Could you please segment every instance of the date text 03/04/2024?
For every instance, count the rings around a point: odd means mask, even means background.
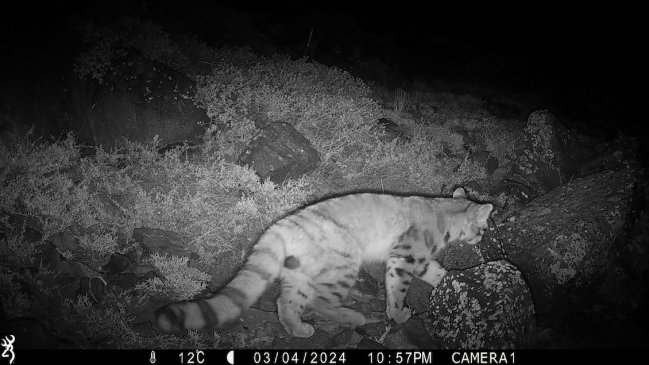
[[[438,351],[400,351],[396,350],[374,351],[346,351],[342,350],[326,351],[309,350],[301,351],[288,351],[276,350],[274,351],[255,351],[251,359],[253,364],[258,365],[299,365],[308,364],[312,365],[323,364],[347,364],[366,363],[372,365],[414,365],[418,364],[425,365],[434,363],[439,364],[516,364],[515,351],[450,351],[446,350]]]

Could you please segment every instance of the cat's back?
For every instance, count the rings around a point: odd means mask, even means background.
[[[382,257],[382,251],[407,229],[410,223],[408,215],[411,208],[412,198],[387,194],[371,193],[357,193],[328,199],[305,208],[300,214],[315,219],[329,221],[344,230],[351,240],[364,247],[371,244],[371,248],[377,251],[376,255]]]

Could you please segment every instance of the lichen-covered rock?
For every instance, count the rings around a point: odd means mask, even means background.
[[[515,173],[524,177],[528,184],[540,193],[546,192],[568,180],[577,168],[581,160],[581,149],[574,135],[564,126],[560,123],[556,117],[546,110],[540,110],[530,114],[525,128],[524,139],[525,147],[519,150]]]
[[[435,341],[444,348],[464,348],[468,349],[483,348],[497,349],[502,348],[521,348],[530,347],[536,329],[534,308],[529,290],[519,271],[505,259],[484,264],[468,270],[449,272],[432,294],[430,302],[432,322],[432,335]]]
[[[289,178],[298,178],[315,168],[320,161],[319,155],[308,140],[302,135],[289,123],[278,122],[270,124],[263,128],[241,155],[238,162],[243,165],[249,165],[262,180],[268,178],[279,185]]]
[[[502,207],[499,207],[505,212],[516,211],[526,204],[540,195],[541,193],[528,182],[525,177],[508,171],[490,188],[489,195],[498,197],[499,196],[505,197],[505,201]]]
[[[554,318],[559,304],[571,306],[570,298],[578,295],[579,290],[585,291],[607,269],[614,240],[623,234],[631,205],[635,174],[631,169],[603,172],[574,180],[533,201],[508,219],[505,223],[498,227],[498,232],[507,253],[508,260],[515,264],[524,274],[532,292],[537,312]]]

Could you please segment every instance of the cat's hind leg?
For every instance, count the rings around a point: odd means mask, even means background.
[[[309,279],[306,275],[295,272],[283,274],[281,280],[281,294],[277,300],[278,314],[280,322],[288,333],[296,337],[308,338],[312,336],[315,331],[312,325],[307,323],[302,322],[302,315],[312,302],[315,290]]]

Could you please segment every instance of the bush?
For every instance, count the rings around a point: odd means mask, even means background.
[[[198,77],[197,104],[205,108],[212,121],[231,134],[224,139],[239,141],[242,149],[255,132],[251,115],[259,109],[272,121],[284,121],[292,123],[315,146],[324,161],[361,150],[373,148],[377,134],[372,128],[381,113],[379,106],[369,96],[370,90],[359,80],[340,70],[304,60],[293,61],[286,57],[276,56],[270,58],[258,57],[249,52],[224,50],[211,75]]]
[[[164,282],[157,277],[150,279],[145,283],[138,286],[138,289],[143,289],[150,294],[160,294],[163,296],[175,301],[187,300],[192,298],[206,288],[210,278],[210,276],[195,268],[187,266],[189,257],[170,257],[154,254],[149,258],[149,262],[166,278]]]
[[[523,130],[522,126],[507,124],[496,121],[488,121],[481,126],[477,131],[477,137],[478,141],[485,149],[493,154],[501,163],[509,161],[513,161],[519,156],[516,156],[516,150],[523,147]]]
[[[412,137],[408,140],[404,141],[396,139],[388,143],[379,143],[367,161],[364,167],[364,173],[368,175],[391,175],[407,181],[421,190],[430,193],[446,193],[443,188],[449,188],[473,180],[486,177],[486,172],[484,168],[473,163],[468,158],[468,151],[465,147],[463,136],[446,126],[438,124],[417,122],[409,118],[407,113],[389,115],[393,121],[411,130]]]

